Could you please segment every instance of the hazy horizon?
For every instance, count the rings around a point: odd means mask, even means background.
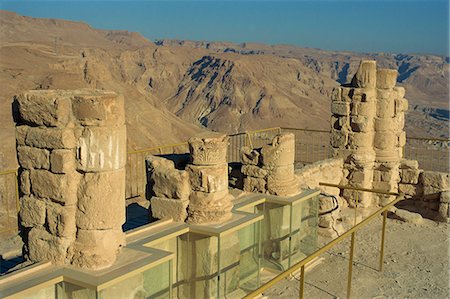
[[[327,50],[362,52],[409,53],[431,54],[449,56],[449,3],[443,0],[427,1],[386,0],[382,1],[359,0],[349,1],[247,1],[144,1],[10,1],[0,1],[0,9],[16,12],[21,15],[43,18],[54,18],[86,22],[94,28],[135,31],[152,40],[165,39],[243,43],[283,44]]]

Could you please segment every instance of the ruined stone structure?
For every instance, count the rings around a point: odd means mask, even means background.
[[[187,217],[187,208],[189,204],[189,197],[191,192],[191,188],[189,180],[189,173],[185,170],[177,170],[173,161],[160,157],[150,156],[146,158],[148,170],[148,182],[149,188],[153,194],[151,201],[151,208],[153,217],[160,219],[167,218],[171,218],[175,221],[184,222]]]
[[[346,174],[346,183],[351,186],[397,192],[400,180],[399,168],[404,146],[406,141],[406,136],[403,130],[405,117],[403,113],[407,110],[408,102],[404,98],[405,90],[401,87],[396,87],[397,71],[388,69],[376,69],[376,61],[362,61],[358,70],[349,85],[344,85],[334,91],[331,105],[332,119],[330,140],[332,148],[332,155],[336,157],[343,157]],[[353,208],[356,204],[355,200],[358,196],[359,206],[365,207],[375,204],[382,204],[391,198],[375,197],[372,193],[349,190],[344,190],[343,196]]]
[[[75,91],[30,91],[16,97],[20,119],[16,128],[17,149],[20,168],[20,201],[21,207],[20,216],[24,236],[26,256],[33,261],[48,260],[56,264],[72,264],[79,267],[93,269],[105,268],[113,264],[119,251],[125,240],[121,227],[125,220],[125,193],[126,131],[123,98],[114,93],[96,90],[79,90]]]
[[[241,170],[244,175],[244,191],[264,193],[282,196],[287,196],[296,194],[300,192],[298,182],[294,174],[295,146],[295,136],[291,133],[282,133],[274,137],[271,144],[263,146],[261,149],[252,149],[248,147],[243,147],[241,151],[242,153],[242,166]]]
[[[201,133],[189,139],[189,146],[191,161],[188,165],[183,165],[182,170],[175,169],[174,162],[164,158],[152,156],[147,158],[149,182],[150,187],[154,195],[151,199],[152,215],[156,218],[171,218],[177,221],[186,221],[193,224],[220,222],[227,220],[231,217],[232,197],[228,191],[228,171],[227,154],[228,138],[225,134],[209,133]]]

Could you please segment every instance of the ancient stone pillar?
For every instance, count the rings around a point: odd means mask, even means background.
[[[406,141],[406,136],[403,130],[404,124],[404,113],[407,109],[407,102],[404,98],[404,87],[395,87],[397,75],[397,70],[376,69],[376,61],[361,61],[359,68],[350,85],[344,85],[334,90],[331,105],[332,116],[331,121],[331,133],[330,140],[333,156],[339,156],[344,158],[344,168],[346,172],[346,183],[351,186],[370,189],[374,188],[386,191],[397,191],[400,179],[399,168],[403,147]],[[348,190],[344,190],[343,196],[353,208],[356,204],[355,199],[358,198],[359,206],[366,207],[376,203],[384,203],[378,201],[379,196],[375,196],[371,193]]]
[[[374,188],[397,193],[400,180],[400,172],[399,168],[403,155],[403,148],[406,142],[406,134],[404,130],[405,117],[404,113],[408,108],[408,101],[404,99],[405,91],[404,87],[396,87],[397,74],[397,70],[393,69],[378,69],[377,74],[377,114],[375,118],[375,132],[374,145],[376,154],[373,185]],[[376,195],[379,200],[379,204],[383,205],[392,200],[392,196]]]
[[[188,165],[186,169],[189,174],[190,182],[192,191],[189,198],[188,217],[187,222],[196,224],[223,221],[231,217],[232,197],[228,192],[228,171],[227,156],[228,138],[225,134],[209,133],[201,133],[189,139],[189,147],[192,160],[192,164]]]
[[[110,266],[115,260],[120,248],[125,241],[121,226],[125,220],[125,186],[126,134],[123,98],[114,93],[96,90],[48,91],[29,91],[17,97],[20,119],[16,129],[17,152],[21,173],[20,183],[21,223],[24,228],[24,236],[27,258],[33,261],[48,260],[56,264],[72,264],[83,268],[98,269]]]

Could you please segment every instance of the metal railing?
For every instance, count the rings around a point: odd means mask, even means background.
[[[352,281],[353,259],[355,244],[356,232],[363,228],[381,214],[383,218],[381,233],[379,264],[378,270],[381,272],[383,270],[384,258],[385,237],[387,216],[388,210],[403,198],[402,196],[397,193],[382,191],[384,190],[368,189],[325,183],[320,183],[319,185],[331,187],[336,187],[342,189],[347,189],[393,196],[398,196],[388,204],[378,210],[357,224],[356,223],[356,219],[357,205],[355,208],[355,223],[353,227],[344,233],[302,260],[283,272],[279,274],[255,290],[245,296],[244,298],[255,298],[282,280],[300,270],[300,279],[299,298],[304,298],[305,270],[306,265],[344,240],[351,235],[350,253],[349,256],[349,264],[347,280],[347,298],[350,298],[351,294]],[[357,197],[358,192],[355,192],[356,196]],[[358,197],[355,201],[358,202]]]
[[[434,138],[412,137],[407,137],[403,155],[407,159],[417,160],[421,169],[433,171],[449,172],[449,168],[450,158],[449,154],[450,138]],[[308,164],[329,158],[331,153],[330,142],[330,131],[324,130],[320,130],[293,128],[285,128],[281,127],[282,132],[289,132],[294,133],[296,141],[296,151],[295,162],[301,164]]]
[[[18,181],[18,170],[5,170],[0,172],[0,206],[2,207],[0,211],[1,216],[0,219],[0,235],[8,235],[9,233],[17,231],[18,228],[17,223],[17,216],[20,208],[19,204]]]

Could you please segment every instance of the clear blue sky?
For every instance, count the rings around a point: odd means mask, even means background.
[[[302,0],[282,1],[229,1],[191,1],[187,0],[175,1],[68,1],[0,0],[0,8],[35,17],[56,18],[84,21],[96,28],[136,31],[153,40],[162,38],[219,41],[245,42],[259,42],[271,44],[292,44],[300,46],[336,50],[348,50],[362,52],[428,53],[448,55],[449,43],[449,0],[427,0],[417,1],[400,0],[306,1]]]

